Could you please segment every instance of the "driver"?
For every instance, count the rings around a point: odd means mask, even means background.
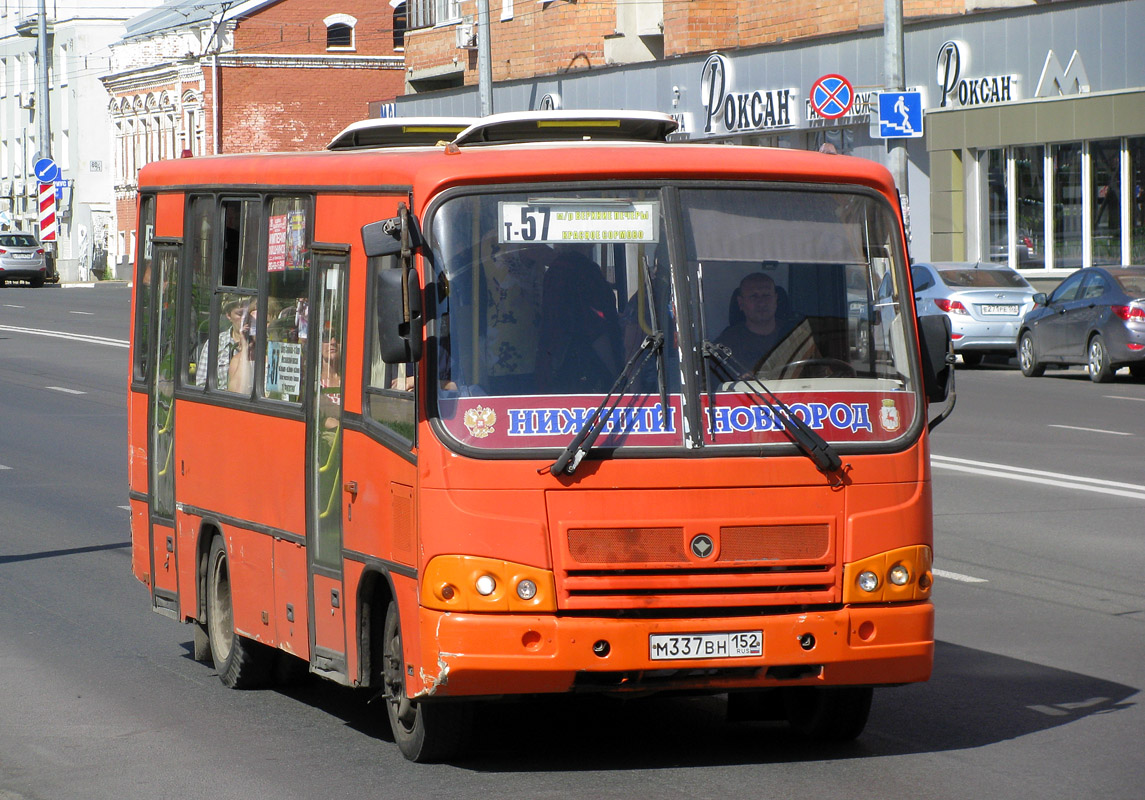
[[[761,272],[747,274],[742,280],[734,296],[736,304],[742,314],[742,319],[729,325],[717,338],[716,343],[729,347],[733,359],[744,371],[743,378],[751,377],[758,364],[790,333],[790,321],[777,316],[777,291],[773,278]]]

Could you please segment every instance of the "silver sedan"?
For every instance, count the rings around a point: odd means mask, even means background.
[[[989,263],[956,262],[952,263],[917,263],[912,266],[912,277],[916,307],[919,316],[945,314],[951,320],[953,347],[967,367],[977,366],[986,355],[1014,356],[1019,326],[1025,314],[1034,307],[1033,296],[1035,291],[1023,277],[1008,267]]]

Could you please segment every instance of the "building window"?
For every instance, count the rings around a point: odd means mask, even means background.
[[[1018,247],[1018,266],[1045,267],[1046,240],[1045,233],[1045,174],[1044,151],[1042,146],[1035,145],[1014,148],[1015,203],[1016,208]]]
[[[353,50],[355,46],[354,35],[357,21],[354,17],[344,14],[337,14],[326,17],[323,21],[327,29],[327,50]]]
[[[1092,264],[1097,265],[1116,265],[1122,263],[1121,252],[1122,207],[1120,186],[1121,180],[1121,145],[1120,140],[1090,142],[1090,158],[1091,220]]]
[[[461,20],[460,5],[460,0],[436,0],[436,9],[437,24],[444,24]]]
[[[1125,263],[1138,264],[1145,263],[1145,136],[1127,139],[1128,182],[1125,188],[1129,195],[1130,255]]]
[[[407,0],[408,11],[407,14],[407,26],[409,30],[413,30],[433,26],[435,23],[434,0]]]
[[[1078,268],[1082,266],[1083,220],[1082,147],[1080,142],[1053,145],[1051,149],[1053,165],[1053,266],[1061,268]]]
[[[401,0],[394,6],[393,17],[393,50],[400,51],[404,50],[404,36],[407,29],[407,5],[405,0]]]

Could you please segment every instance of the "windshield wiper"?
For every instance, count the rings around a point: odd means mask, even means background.
[[[837,478],[843,464],[832,446],[808,425],[756,377],[752,377],[743,381],[747,389],[745,393],[756,402],[770,409],[775,417],[781,422],[781,426],[802,453],[811,459],[818,469],[826,475]],[[729,381],[735,381],[738,377],[749,373],[733,357],[727,346],[704,340],[702,353],[705,359],[711,359]],[[710,405],[709,413],[715,409]]]
[[[549,470],[552,475],[573,474],[607,423],[610,419],[621,398],[625,395],[637,372],[637,366],[643,363],[651,351],[662,349],[664,338],[662,333],[657,332],[644,338],[640,346],[632,355],[608,392]],[[669,412],[666,403],[662,410],[663,418],[667,421]],[[606,413],[605,409],[611,399],[611,404]]]

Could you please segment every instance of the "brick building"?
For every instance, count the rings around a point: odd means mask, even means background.
[[[127,22],[126,36],[112,48],[112,71],[102,79],[110,95],[109,112],[114,138],[116,261],[121,270],[133,257],[136,233],[135,204],[136,175],[142,166],[157,159],[225,153],[321,149],[345,125],[368,116],[371,104],[390,102],[403,90],[402,32],[405,11],[375,0],[169,0],[164,4]]]
[[[772,0],[533,0],[489,0],[492,29],[492,77],[495,82],[565,73],[614,65],[670,59],[694,54],[762,46],[881,28],[885,0]],[[407,34],[407,91],[416,92],[470,85],[477,82],[476,39],[477,0],[409,0],[409,30]],[[974,9],[1025,4],[1023,0],[904,0],[904,18],[920,19],[963,14]]]
[[[899,187],[906,203],[913,256],[919,260],[1004,261],[1040,285],[1053,284],[1078,266],[1145,261],[1145,53],[1136,43],[1145,35],[1145,0],[903,0],[905,86],[910,91],[913,124],[879,108],[885,85],[882,0],[489,0],[493,110],[498,112],[545,108],[621,108],[672,113],[690,140],[835,151],[887,163],[888,137],[903,137],[907,156],[906,182]],[[410,29],[406,36],[406,95],[396,101],[399,115],[475,115],[479,112],[475,0],[408,0]],[[845,109],[815,105],[826,82],[847,85]]]

